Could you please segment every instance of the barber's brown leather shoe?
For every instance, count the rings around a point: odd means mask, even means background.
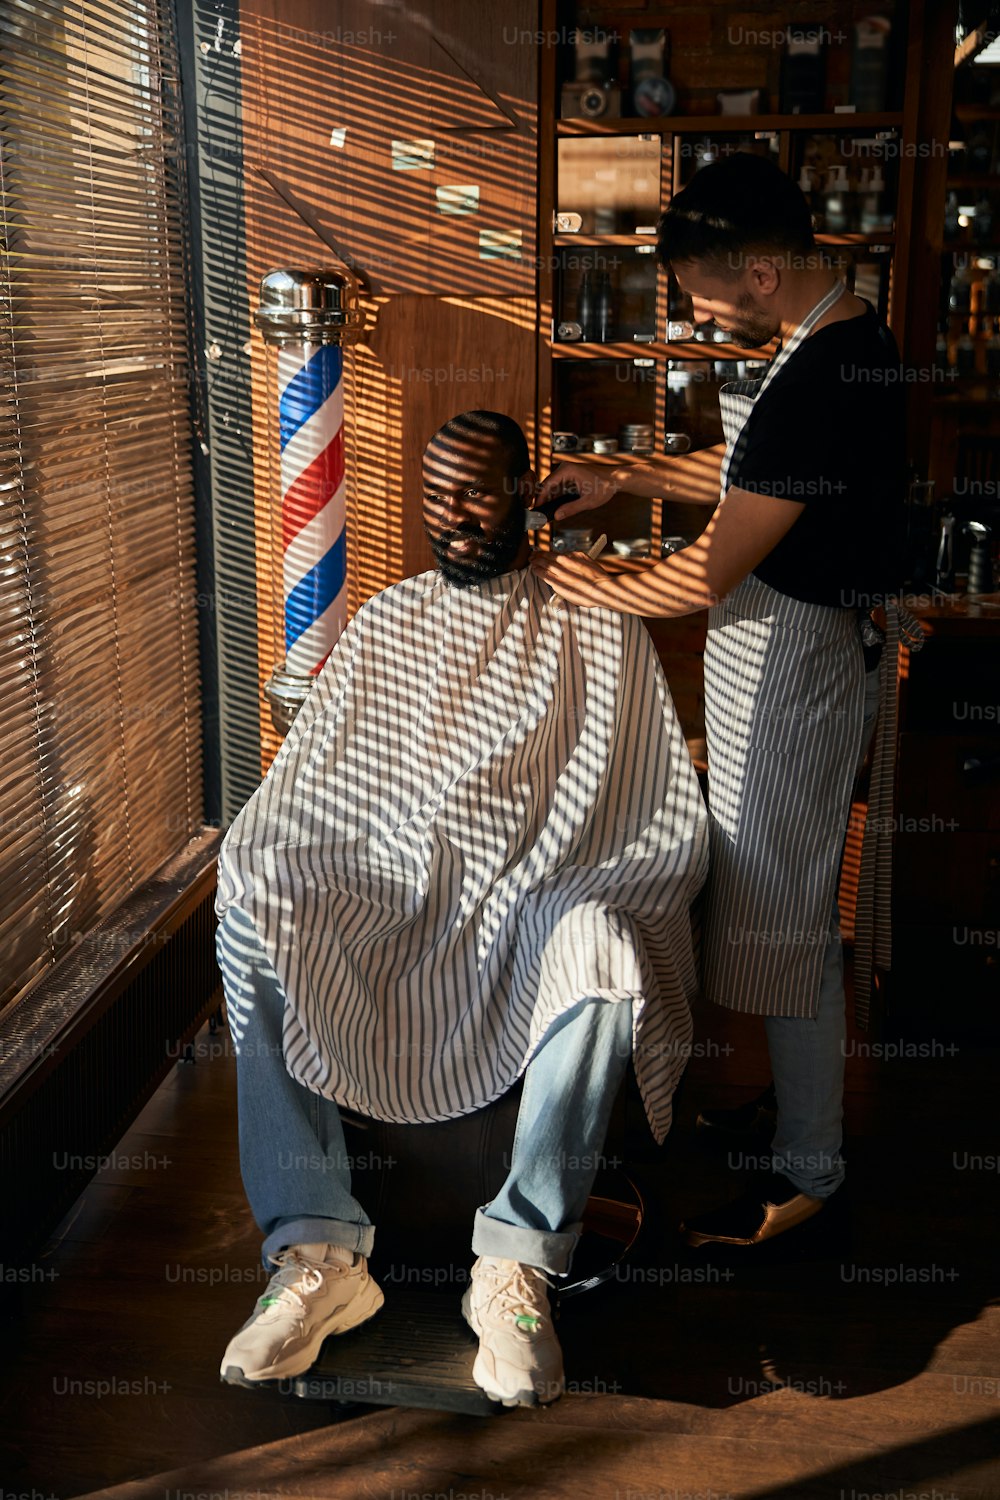
[[[801,1193],[783,1174],[772,1173],[759,1176],[748,1191],[727,1205],[690,1218],[680,1225],[680,1231],[688,1246],[699,1247],[708,1244],[751,1246],[773,1239],[813,1217],[822,1210],[828,1200]]]

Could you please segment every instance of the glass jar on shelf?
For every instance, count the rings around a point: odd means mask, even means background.
[[[552,528],[551,551],[561,553],[587,551],[597,538],[593,526],[583,526],[576,523],[569,523],[564,525],[555,524]]]

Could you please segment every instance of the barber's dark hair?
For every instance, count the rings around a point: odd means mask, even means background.
[[[452,418],[443,425],[432,439],[451,440],[458,445],[484,435],[498,443],[506,457],[507,478],[518,479],[531,467],[527,443],[522,429],[512,417],[492,411],[478,409],[464,412]]]
[[[698,170],[687,186],[673,197],[657,225],[659,258],[665,267],[671,262],[704,262],[707,272],[734,279],[743,271],[747,254],[806,253],[815,247],[809,205],[796,183],[767,158],[741,151]]]

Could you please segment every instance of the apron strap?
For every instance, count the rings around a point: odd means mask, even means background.
[[[885,601],[885,645],[880,662],[880,693],[872,756],[867,811],[861,851],[855,919],[854,975],[855,1021],[860,1030],[868,1030],[872,1020],[872,1001],[876,967],[886,973],[891,969],[892,949],[891,936],[892,860],[900,646],[913,653],[924,645],[923,628],[906,607],[896,598]]]

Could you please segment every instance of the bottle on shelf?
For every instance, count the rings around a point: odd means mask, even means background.
[[[994,220],[992,203],[988,195],[983,193],[977,201],[973,226],[973,237],[978,245],[989,245],[993,237]]]
[[[859,227],[862,233],[871,234],[888,227],[889,222],[884,209],[884,198],[885,184],[880,164],[876,164],[867,172],[862,172],[861,204],[859,222]]]
[[[990,133],[985,123],[978,123],[968,138],[966,146],[966,159],[969,172],[986,174],[990,172],[992,157],[992,141]]]
[[[950,314],[958,316],[968,316],[971,306],[972,275],[969,266],[962,265],[956,268],[952,276],[949,288],[949,299],[948,304]]]
[[[983,288],[983,311],[990,316],[1000,316],[1000,272],[995,262],[993,267],[985,278]]]
[[[855,21],[852,54],[850,99],[858,112],[878,112],[885,109],[888,72],[888,46],[892,23],[890,18],[884,15],[871,15]]]
[[[711,164],[718,160],[719,152],[718,145],[714,142],[707,140],[695,143],[693,159],[694,163],[693,172],[697,172],[703,167]]]
[[[942,373],[946,373],[949,367],[949,357],[947,333],[947,325],[945,321],[938,326],[935,349],[935,369]]]
[[[596,299],[590,271],[585,271],[582,276],[577,298],[577,322],[581,329],[581,337],[584,342],[593,341],[596,316]]]
[[[814,168],[804,163],[800,173],[798,185],[810,208],[814,232],[822,232],[824,222],[822,213],[819,209],[814,194]]]
[[[972,539],[969,560],[967,585],[969,594],[985,594],[992,593],[994,584],[991,551],[991,532],[989,527],[977,521],[970,521],[962,528]]]
[[[957,239],[959,235],[959,207],[958,196],[955,191],[948,191],[946,198],[944,217],[944,236],[946,240],[952,241]]]
[[[992,378],[1000,378],[1000,319],[996,320],[986,319],[987,323],[993,322],[986,343],[986,353],[985,358],[987,374]]]
[[[593,339],[599,342],[608,342],[612,335],[613,305],[609,274],[605,272],[597,273],[594,300],[594,320]]]
[[[967,329],[958,340],[956,347],[956,365],[959,375],[974,375],[976,358],[975,342]]]
[[[828,168],[824,205],[824,216],[827,232],[835,234],[846,232],[850,229],[849,186],[846,167],[842,164],[837,164]]]
[[[950,593],[954,588],[954,535],[955,517],[951,512],[945,511],[940,518],[940,526],[935,567],[935,587],[943,592]]]
[[[690,434],[691,426],[691,415],[690,400],[692,376],[690,370],[673,368],[674,361],[668,361],[665,413],[665,429],[667,444],[667,451],[671,451],[670,438]]]

